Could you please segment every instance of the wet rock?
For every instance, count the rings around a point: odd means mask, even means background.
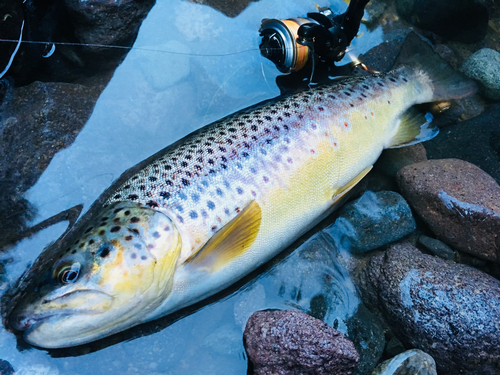
[[[409,32],[407,29],[398,29],[384,35],[384,42],[377,45],[364,54],[359,57],[360,60],[372,69],[379,71],[386,72],[392,69],[393,67],[399,52]]]
[[[379,192],[375,193],[368,191],[360,198],[345,205],[339,212],[338,217],[334,224],[323,231],[333,238],[334,242],[338,248],[342,248],[352,252],[366,252],[400,239],[415,230],[416,225],[409,206],[403,198],[397,193],[389,191]]]
[[[255,374],[295,374],[299,375],[314,374],[352,374],[356,369],[359,357],[352,343],[339,332],[321,321],[301,312],[291,310],[287,311],[259,311],[254,313],[247,323],[244,333],[245,348],[254,367]]]
[[[466,43],[473,43],[482,40],[486,34],[489,19],[487,10],[485,6],[473,0],[443,0],[438,2],[431,0],[396,0],[396,7],[399,14],[409,22],[423,29],[431,31],[447,39],[454,40]]]
[[[385,342],[385,337],[383,328],[379,319],[373,314],[361,303],[358,307],[356,314],[346,322],[348,330],[348,337],[353,343],[360,356],[358,368],[355,374],[368,374],[375,368],[381,357],[384,350]]]
[[[421,244],[428,250],[435,255],[441,258],[451,260],[455,260],[455,253],[452,249],[442,242],[436,239],[423,235],[419,236],[419,243]]]
[[[429,159],[455,158],[465,160],[476,165],[492,176],[500,184],[500,123],[497,118],[500,118],[500,105],[496,104],[488,108],[482,115],[446,128],[442,130],[438,136],[424,144]]]
[[[187,0],[194,3],[203,4],[207,5],[221,12],[229,17],[235,17],[239,14],[252,2],[259,1],[257,0]]]
[[[427,157],[425,147],[421,144],[417,144],[412,146],[393,149],[385,149],[375,165],[374,168],[389,176],[394,177],[399,170],[404,166],[418,162],[427,160]]]
[[[417,349],[413,349],[400,354],[393,358],[385,361],[378,366],[372,373],[371,375],[416,375],[414,374],[423,375],[437,375],[435,361],[431,356],[422,351]]]
[[[384,352],[384,356],[391,358],[396,356],[404,352],[405,348],[401,341],[394,336],[387,342]]]
[[[489,175],[474,165],[458,159],[440,159],[416,163],[403,168],[397,173],[397,181],[404,196],[415,210],[424,220],[439,239],[454,248],[487,260],[500,262],[500,185]]]
[[[500,52],[487,48],[483,48],[469,57],[462,66],[461,70],[469,77],[476,80],[480,83],[481,92],[488,98],[494,100],[500,100]]]
[[[0,358],[0,375],[13,375],[15,372],[12,366],[8,361],[2,360]]]
[[[9,236],[9,232],[18,232],[22,227],[25,219],[29,218],[29,204],[20,197],[24,192],[35,183],[54,155],[60,150],[70,145],[91,114],[95,101],[104,87],[98,84],[90,87],[77,84],[36,82],[30,85],[19,88],[11,88],[7,93],[5,99],[0,108],[0,184],[0,203],[2,210],[0,217],[0,229],[2,233],[2,240]]]
[[[367,301],[374,306],[378,306],[385,318],[405,345],[423,350],[435,359],[438,371],[448,374],[456,374],[460,373],[488,375],[498,374],[500,367],[500,353],[498,349],[500,345],[500,281],[474,268],[424,254],[407,242],[393,246],[385,252],[374,256],[362,273],[360,286]]]

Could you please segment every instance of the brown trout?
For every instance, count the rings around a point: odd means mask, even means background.
[[[462,97],[474,91],[474,86],[449,68],[427,57],[415,60],[417,67],[404,66],[385,74],[345,79],[244,110],[205,127],[183,139],[176,147],[167,149],[152,162],[127,180],[106,202],[100,213],[88,222],[73,245],[67,248],[63,257],[51,264],[44,278],[17,306],[10,319],[12,325],[23,332],[26,342],[39,347],[54,348],[83,344],[163,316],[199,301],[229,286],[276,255],[328,214],[348,191],[367,174],[384,149],[409,145],[432,138],[437,133],[424,116],[411,107],[415,104]]]

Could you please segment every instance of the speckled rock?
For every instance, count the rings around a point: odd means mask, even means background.
[[[260,375],[277,374],[283,375],[332,374],[344,375],[351,374],[355,371],[359,358],[353,344],[339,332],[321,321],[301,312],[292,310],[288,311],[259,311],[254,313],[248,321],[244,333],[245,348],[250,360],[253,364],[255,373]]]
[[[440,372],[447,374],[460,374],[458,373],[489,375],[498,374],[500,370],[500,287],[500,281],[474,268],[424,254],[407,242],[393,246],[385,252],[374,256],[362,272],[360,286],[367,301],[374,306],[378,306],[385,318],[405,345],[421,349],[433,357]]]
[[[473,0],[443,0],[439,1],[427,0],[397,0],[396,5],[398,13],[409,22],[423,29],[431,31],[447,39],[470,43],[477,42],[483,39],[486,33],[488,24],[488,11],[485,6]]]
[[[487,48],[483,48],[476,52],[467,59],[462,66],[461,69],[467,76],[478,81],[480,84],[481,93],[490,99],[500,101],[500,52]]]
[[[428,250],[435,255],[441,258],[445,259],[454,260],[456,255],[454,251],[449,247],[441,241],[424,235],[421,235],[418,240],[420,244],[424,246]]]
[[[465,160],[476,165],[492,176],[500,184],[500,120],[500,104],[490,105],[482,115],[463,122],[458,123],[452,126],[448,126],[433,139],[424,143],[423,144],[427,151],[427,155],[429,159],[454,158]]]
[[[416,227],[410,208],[404,199],[397,193],[390,191],[385,191],[374,193],[367,190],[362,197],[347,204],[339,211],[338,217],[334,224],[324,230],[324,232],[330,235],[337,246],[352,252],[365,252],[382,246],[397,240],[412,232]]]
[[[383,362],[373,371],[371,375],[437,375],[435,361],[429,354],[417,349],[413,349],[402,353],[393,358]]]
[[[418,163],[402,168],[397,175],[397,181],[403,195],[414,209],[421,216],[438,238],[454,248],[487,260],[500,262],[500,185],[490,176],[479,168],[472,164],[458,159],[438,159]]]
[[[417,144],[412,146],[393,149],[388,149],[384,150],[374,167],[376,169],[389,176],[394,177],[401,168],[407,165],[427,160],[427,157],[425,147],[421,144]]]

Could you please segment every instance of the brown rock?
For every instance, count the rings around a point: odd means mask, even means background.
[[[500,262],[500,187],[496,181],[484,171],[472,164],[458,159],[441,159],[422,162],[407,166],[401,169],[396,176],[402,194],[416,211],[425,221],[440,240],[457,249],[487,260]]]
[[[255,374],[305,375],[309,374],[319,375],[333,374],[342,375],[352,374],[357,368],[359,357],[352,342],[345,338],[340,332],[317,319],[298,311],[291,310],[289,311],[257,311],[248,320],[244,334],[245,347],[249,357],[254,366]]]

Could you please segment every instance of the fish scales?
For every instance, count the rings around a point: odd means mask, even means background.
[[[409,145],[429,139],[437,134],[424,116],[411,108],[414,104],[463,97],[474,92],[475,87],[430,55],[422,54],[412,60],[418,67],[406,66],[379,76],[350,78],[273,101],[243,111],[207,126],[179,141],[126,181],[106,202],[102,210],[74,231],[75,241],[54,261],[44,263],[45,272],[32,272],[31,289],[16,306],[8,322],[16,329],[23,332],[26,342],[47,348],[72,346],[93,341],[191,305],[229,286],[276,255],[328,214],[370,169],[385,148]]]
[[[360,157],[366,157],[364,146],[357,149],[343,147],[351,133],[362,133],[372,141],[385,135],[383,129],[378,130],[376,123],[387,121],[399,115],[405,110],[400,99],[416,93],[415,83],[410,82],[403,68],[394,72],[369,79],[351,78],[333,85],[317,87],[265,105],[249,111],[244,111],[212,124],[191,136],[175,149],[163,155],[125,182],[109,200],[108,204],[128,200],[156,208],[161,207],[169,211],[179,227],[184,228],[191,238],[191,247],[183,253],[185,258],[213,234],[236,216],[244,205],[251,200],[260,201],[270,189],[281,187],[284,192],[298,169],[312,157],[318,157],[321,150],[320,144],[326,139],[331,146],[329,164],[322,173],[329,192],[355,176],[346,175],[342,181],[343,170],[334,170],[344,163],[357,162]],[[318,186],[310,194],[325,195]],[[376,151],[382,150],[381,144]]]

